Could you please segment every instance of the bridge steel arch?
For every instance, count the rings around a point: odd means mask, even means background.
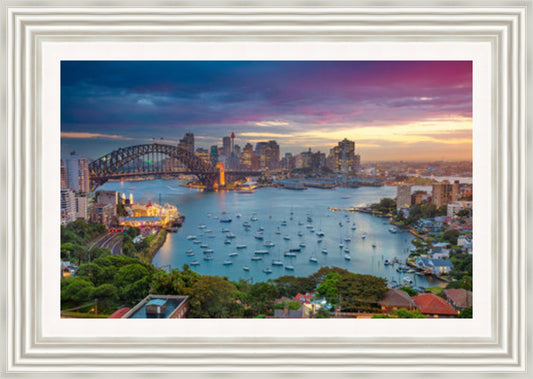
[[[205,185],[207,190],[213,190],[219,174],[217,169],[202,160],[189,151],[177,146],[156,143],[131,146],[126,148],[120,148],[109,153],[97,159],[89,164],[89,173],[92,191],[113,177],[117,178],[122,174],[126,174],[125,167],[131,162],[145,155],[156,153],[162,154],[168,157],[177,159],[185,165],[190,173],[196,175],[201,182]],[[139,170],[139,174],[144,173]]]

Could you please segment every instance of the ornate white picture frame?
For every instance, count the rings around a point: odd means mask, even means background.
[[[301,2],[191,3],[184,1],[158,2],[157,6],[140,6],[112,1],[103,6],[84,1],[66,3],[2,1],[2,74],[1,181],[2,221],[1,290],[1,373],[8,376],[18,373],[138,372],[151,373],[241,373],[257,372],[280,373],[369,372],[386,374],[392,372],[507,372],[526,374],[528,334],[528,281],[531,209],[531,174],[527,171],[531,145],[531,79],[525,75],[531,63],[531,43],[525,39],[531,31],[531,0],[489,6],[466,2],[452,6],[436,5],[393,6],[389,4],[331,1],[306,7]],[[93,320],[59,319],[58,255],[59,237],[59,166],[56,161],[59,144],[59,63],[63,59],[266,59],[267,53],[279,59],[470,59],[474,61],[474,222],[474,316],[473,320],[229,320],[158,320]]]

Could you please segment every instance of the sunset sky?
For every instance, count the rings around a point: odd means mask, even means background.
[[[195,133],[196,148],[222,144],[222,137],[235,132],[237,145],[275,139],[280,144],[281,152],[299,153],[310,148],[326,152],[344,138],[354,140],[362,161],[377,160],[472,160],[472,63],[468,61],[182,61],[133,62],[89,61],[84,62],[64,61],[61,65],[61,143],[63,156],[74,150],[80,155],[95,159],[119,147],[159,141],[175,142],[187,132]]]

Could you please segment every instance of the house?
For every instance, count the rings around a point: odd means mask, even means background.
[[[467,308],[472,306],[472,292],[464,289],[445,289],[444,292],[446,296],[447,301],[454,307],[454,309],[460,312],[462,309]]]
[[[117,319],[121,318],[132,309],[129,307],[124,307],[119,309],[110,315],[108,318]]]
[[[379,301],[380,306],[383,313],[390,313],[394,310],[403,308],[411,311],[416,309],[417,307],[416,303],[412,299],[405,291],[398,289],[389,289],[382,300]]]
[[[454,310],[452,306],[442,298],[432,293],[425,293],[413,297],[412,299],[418,307],[421,313],[429,317],[440,318],[447,318],[456,317],[458,313]]]
[[[450,260],[446,259],[421,258],[420,258],[415,258],[418,267],[424,271],[429,272],[436,275],[448,274],[453,268],[453,264]]]
[[[450,250],[439,246],[434,246],[430,251],[430,255],[432,259],[448,259],[449,257]]]
[[[309,309],[304,306],[306,305],[302,304],[300,308],[297,310],[291,310],[286,307],[283,309],[275,309],[273,318],[307,318],[311,317],[311,313]]]
[[[297,301],[301,303],[311,303],[311,302],[314,298],[316,293],[309,293],[303,294],[299,293],[295,296],[297,300]]]

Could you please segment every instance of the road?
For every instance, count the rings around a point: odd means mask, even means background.
[[[96,247],[101,247],[109,249],[113,255],[118,255],[122,254],[122,233],[108,233],[98,237],[94,242],[90,245],[89,250]]]

